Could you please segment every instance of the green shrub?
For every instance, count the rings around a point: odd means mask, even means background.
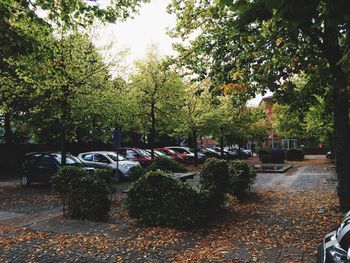
[[[256,172],[254,168],[249,168],[249,167],[244,161],[238,160],[234,160],[236,161],[231,161],[228,166],[229,174],[228,186],[227,190],[229,193],[234,195],[240,200],[244,199],[247,193],[247,191],[256,178]]]
[[[225,191],[227,186],[228,180],[228,168],[227,161],[214,158],[210,158],[205,161],[202,170],[200,174],[200,180],[202,197],[204,205],[204,215],[209,216],[215,212],[222,208],[225,198]]]
[[[138,166],[135,166],[131,168],[129,172],[129,176],[132,181],[136,181],[137,180],[143,175],[143,171],[142,167]]]
[[[303,161],[304,159],[304,154],[302,150],[298,149],[289,149],[286,153],[286,159],[289,161]]]
[[[269,154],[271,153],[271,149],[267,148],[260,148],[257,150],[257,154],[260,159],[263,155]]]
[[[101,170],[97,170],[94,172],[90,172],[79,167],[65,166],[59,170],[57,174],[53,177],[52,182],[53,189],[61,195],[64,207],[64,215],[71,218],[92,220],[97,221],[104,221],[107,219],[111,204],[111,203],[108,197],[113,190],[111,182],[112,182],[112,178],[108,172]]]
[[[153,171],[160,170],[169,172],[178,173],[187,172],[187,170],[185,166],[172,159],[165,157],[156,157],[152,163],[152,164],[147,167],[147,171]]]
[[[127,205],[130,217],[134,218],[138,221],[150,226],[163,226],[184,228],[192,226],[201,221],[202,215],[201,211],[202,209],[202,199],[200,193],[187,184],[167,174],[163,171],[158,170],[156,171],[151,171],[141,177],[140,179],[133,183],[128,192]]]

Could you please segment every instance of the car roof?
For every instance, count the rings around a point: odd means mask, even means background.
[[[83,152],[78,155],[85,154],[91,154],[98,153],[102,154],[115,153],[114,151],[91,151],[87,152]]]
[[[25,156],[36,155],[40,155],[47,154],[51,155],[52,154],[61,154],[61,152],[51,151],[45,151],[41,152],[30,152],[25,154]],[[69,154],[71,153],[66,153]]]

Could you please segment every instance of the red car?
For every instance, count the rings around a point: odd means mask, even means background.
[[[170,157],[179,162],[184,163],[186,162],[186,159],[180,155],[183,155],[178,153],[177,153],[174,151],[168,148],[156,148],[158,149],[154,149]]]
[[[116,151],[120,154],[126,157],[126,159],[134,161],[138,161],[141,165],[141,166],[145,167],[151,164],[152,162],[152,160],[150,154],[144,150],[138,148],[134,148],[122,147],[124,148],[120,148]]]

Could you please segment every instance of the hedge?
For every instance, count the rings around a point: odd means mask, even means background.
[[[90,172],[81,167],[65,166],[58,171],[58,172],[52,179],[53,190],[60,193],[63,203],[64,216],[77,219],[84,219],[96,221],[106,221],[110,210],[111,204],[108,196],[115,191],[115,184],[111,171],[97,170],[94,172]]]
[[[169,172],[178,173],[187,172],[187,171],[186,167],[173,159],[172,159],[165,157],[156,157],[152,163],[147,167],[147,171],[153,171],[160,170]]]
[[[161,226],[185,228],[192,226],[199,222],[201,218],[201,214],[202,202],[200,193],[196,190],[186,183],[184,183],[161,170],[151,171],[141,177],[140,179],[133,183],[128,192],[127,205],[130,217],[134,218],[138,221],[147,225],[154,226],[162,225]]]
[[[303,161],[304,159],[304,154],[302,150],[298,149],[291,149],[286,152],[286,159],[289,161]]]
[[[151,171],[142,176],[128,188],[127,206],[130,217],[134,218],[139,222],[143,223],[149,226],[162,226],[182,228],[192,227],[195,225],[202,224],[214,218],[218,215],[218,211],[223,207],[226,193],[234,194],[241,199],[245,195],[247,190],[254,180],[256,174],[242,161],[233,161],[228,165],[227,161],[211,158],[204,163],[203,168],[200,174],[200,189],[192,188],[187,182],[182,182],[169,174],[170,173],[161,170]]]
[[[249,168],[249,166],[243,161],[239,160],[235,160],[235,161],[230,162],[228,168],[229,172],[228,193],[232,194],[238,198],[236,199],[242,200],[245,198],[250,187],[253,183],[256,177],[256,172],[254,168]]]

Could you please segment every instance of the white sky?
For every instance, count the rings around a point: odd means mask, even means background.
[[[139,10],[139,14],[135,14],[133,19],[129,19],[124,22],[118,22],[115,24],[108,24],[99,29],[98,38],[94,41],[98,46],[100,42],[113,41],[115,45],[114,49],[125,47],[129,49],[129,54],[126,59],[129,65],[135,60],[143,58],[148,47],[153,44],[157,45],[161,55],[174,55],[175,53],[171,46],[173,41],[166,33],[167,27],[173,27],[176,23],[176,19],[174,15],[171,15],[166,12],[166,8],[170,1],[171,0],[152,0],[149,4],[142,4]]]
[[[108,24],[99,29],[93,29],[97,31],[94,43],[98,46],[106,45],[107,43],[112,44],[110,48],[110,53],[115,54],[124,48],[129,48],[129,55],[125,58],[126,64],[130,67],[132,67],[132,61],[143,58],[148,47],[153,44],[157,45],[161,55],[174,55],[176,54],[172,47],[173,40],[166,34],[167,28],[175,27],[176,21],[175,16],[167,13],[166,8],[170,1],[171,0],[153,0],[147,4],[142,4],[139,13],[134,15],[134,19],[129,19],[125,22],[119,22],[115,24]],[[251,105],[257,105],[263,96],[259,95],[248,103]],[[264,96],[272,95],[269,93]]]

